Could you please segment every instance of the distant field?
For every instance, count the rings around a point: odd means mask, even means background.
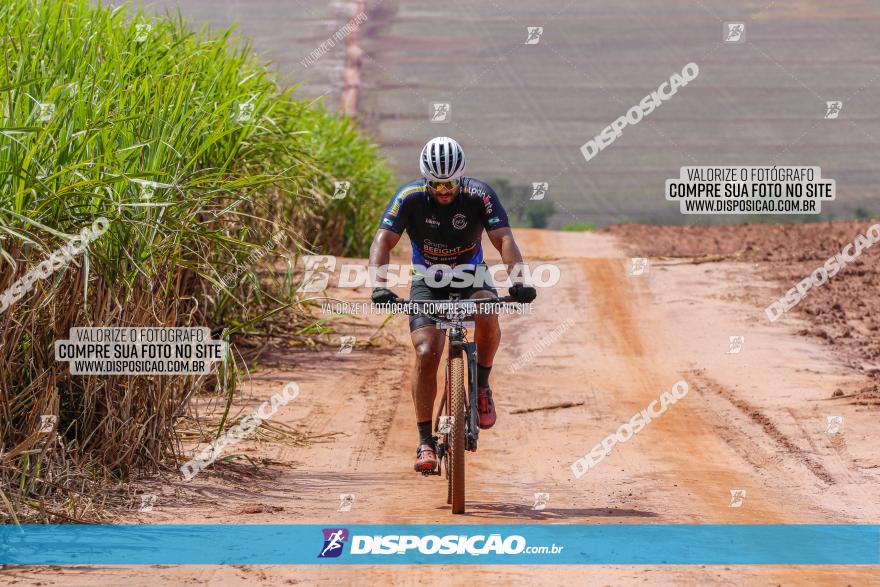
[[[368,0],[361,110],[364,123],[376,134],[403,179],[417,175],[417,151],[430,136],[447,133],[462,142],[469,156],[469,172],[484,179],[503,177],[514,183],[550,182],[548,197],[557,205],[552,227],[581,221],[604,225],[621,221],[704,222],[739,220],[743,217],[696,216],[685,219],[663,196],[664,181],[685,165],[820,165],[824,176],[837,179],[838,200],[824,206],[824,213],[839,218],[852,217],[858,208],[880,213],[875,187],[880,146],[880,123],[875,98],[880,75],[880,4],[866,0],[759,2],[732,0],[577,2],[569,0],[435,3],[422,0]],[[286,83],[302,82],[304,95],[321,96],[335,109],[340,88],[343,49],[340,44],[308,69],[299,61],[350,17],[353,4],[278,0],[161,0],[145,3],[162,8],[175,6],[194,19],[223,26],[240,21],[239,32],[253,39],[256,50],[273,59]],[[588,163],[579,147],[692,60],[700,66],[700,76]],[[746,22],[746,42],[735,44],[721,42],[724,21]],[[439,124],[429,122],[430,102],[451,102],[451,123]],[[838,120],[823,120],[827,100],[841,100],[844,108]],[[539,44],[524,45],[529,27],[545,27]]]
[[[140,6],[147,10],[162,13],[169,11],[173,14],[179,11],[190,22],[220,28],[237,25],[236,34],[251,40],[256,51],[268,61],[272,61],[282,81],[287,84],[301,84],[302,95],[316,98],[324,94],[327,105],[335,109],[341,88],[342,65],[344,60],[344,44],[337,44],[313,65],[306,67],[300,62],[349,19],[349,3],[312,0],[139,0],[130,1],[112,0],[106,4]]]
[[[676,205],[663,200],[664,179],[676,176],[682,165],[820,165],[825,176],[837,179],[838,199],[823,208],[838,218],[851,215],[859,205],[880,213],[874,188],[880,144],[880,123],[874,99],[880,73],[880,4],[865,2],[761,2],[727,1],[528,2],[513,0],[501,4],[493,2],[440,4],[401,0],[387,27],[366,41],[364,109],[368,121],[404,176],[415,176],[417,150],[430,135],[449,134],[464,143],[470,171],[481,178],[506,177],[514,183],[550,182],[549,196],[557,205],[556,226],[571,222],[684,221]],[[699,77],[587,163],[578,148],[691,60],[700,66]],[[746,43],[721,43],[723,21],[746,21]],[[430,123],[428,115],[431,101],[451,103],[451,123]],[[823,120],[826,100],[843,100],[843,112],[838,120]],[[545,27],[539,44],[525,45],[527,26]],[[704,222],[721,218],[702,216],[689,219]]]

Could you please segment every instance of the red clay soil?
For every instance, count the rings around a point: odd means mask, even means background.
[[[634,256],[653,257],[693,257],[708,261],[716,257],[756,263],[761,276],[779,283],[779,297],[865,231],[879,219],[858,221],[841,221],[794,225],[756,224],[721,226],[681,226],[617,225],[603,230],[620,238]],[[800,331],[801,335],[820,337],[847,358],[847,362],[863,371],[872,380],[871,384],[863,388],[856,399],[860,403],[880,405],[880,262],[880,245],[866,250],[821,287],[813,287],[793,310],[795,315],[808,321],[810,325]]]

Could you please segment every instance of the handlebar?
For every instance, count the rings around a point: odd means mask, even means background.
[[[479,305],[491,303],[506,303],[517,302],[511,295],[502,297],[480,298],[471,299],[471,298],[462,299],[436,300],[427,300],[403,299],[398,297],[390,303],[399,304],[410,304],[417,305],[430,303],[439,305],[444,304],[472,304]]]
[[[392,312],[411,314],[422,314],[430,316],[438,314],[447,314],[451,311],[461,315],[469,315],[475,313],[478,307],[490,304],[504,304],[516,301],[510,295],[501,297],[435,300],[415,299],[402,299],[398,297],[394,300],[388,303]]]

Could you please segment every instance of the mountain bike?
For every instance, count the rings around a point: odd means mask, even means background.
[[[451,504],[452,514],[463,514],[465,510],[465,451],[475,452],[479,435],[477,397],[477,344],[467,340],[467,328],[474,328],[474,323],[466,321],[479,311],[480,306],[491,304],[503,304],[514,301],[511,296],[473,299],[462,299],[456,294],[452,294],[449,300],[397,300],[415,312],[431,317],[438,327],[447,331],[447,350],[445,391],[438,407],[434,421],[434,439],[437,450],[438,464],[436,469],[422,474],[441,476],[444,467],[448,482],[447,504]],[[467,381],[465,377],[465,361],[467,365]],[[431,312],[439,308],[443,312]]]

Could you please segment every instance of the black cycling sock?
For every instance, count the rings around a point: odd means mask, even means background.
[[[426,444],[434,447],[434,443],[432,435],[432,422],[430,421],[420,422],[417,423],[419,434],[420,440],[420,444]]]
[[[478,387],[483,388],[489,387],[489,377],[492,367],[486,367],[478,364],[478,370],[477,377]]]

